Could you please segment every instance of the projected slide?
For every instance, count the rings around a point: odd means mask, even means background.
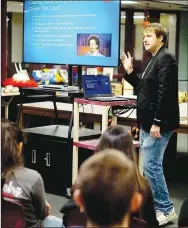
[[[119,62],[119,40],[120,6],[120,1],[110,1],[106,0],[96,1],[31,1],[25,0],[24,5],[24,29],[23,34],[24,38],[23,47],[23,61],[29,63],[44,63],[65,64],[91,66],[118,66]]]

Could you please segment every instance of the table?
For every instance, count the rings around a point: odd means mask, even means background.
[[[188,134],[188,102],[183,102],[185,103],[181,103],[179,104],[180,108],[180,128],[175,131],[178,133]]]
[[[23,127],[27,127],[27,123],[24,121],[24,117],[27,116],[31,115],[44,116],[52,118],[55,117],[53,103],[48,101],[44,102],[36,102],[28,104],[23,104],[23,106],[20,121],[20,125]],[[96,122],[99,123],[101,122],[102,110],[95,105],[91,105],[87,104],[84,108],[80,108],[80,119],[83,120],[85,119],[88,123],[92,123]],[[73,106],[72,104],[56,102],[57,106],[58,113],[58,117],[64,119],[68,119],[70,118]],[[119,121],[117,122],[125,125],[130,126],[134,125],[136,122],[136,110],[127,118],[128,114],[124,114],[116,119]],[[177,133],[181,133],[188,134],[188,119],[186,119],[180,121],[180,128],[176,130]],[[184,103],[180,104],[180,115],[181,117],[185,117],[187,118],[187,109],[188,103]],[[88,113],[89,115],[90,113],[89,118],[88,117]]]
[[[14,96],[19,96],[20,94],[20,92],[15,92],[17,93],[1,93],[1,96],[2,104],[5,108],[5,118],[9,119],[8,118],[8,116],[9,112],[8,114],[9,108],[9,106]]]
[[[24,120],[31,115],[42,116],[53,118],[55,117],[53,106],[52,102],[47,101],[45,102],[40,102],[30,103],[23,104],[22,113],[21,112],[20,122],[20,126],[24,127],[28,127],[27,124],[27,120]],[[85,107],[80,107],[80,120],[89,123],[101,123],[102,111],[99,106],[87,104],[83,106]],[[57,106],[58,113],[58,117],[62,119],[70,119],[73,108],[73,104],[70,103],[56,102]],[[135,125],[136,119],[136,110],[134,110],[132,114],[127,119],[126,117],[130,114],[124,114],[120,117],[118,117],[118,121],[121,121],[123,124],[126,120],[129,127],[130,126]]]
[[[47,88],[38,86],[40,87],[32,87],[20,88],[20,98],[21,96],[20,102],[19,109],[16,122],[19,123],[22,110],[23,103],[29,103],[37,101],[37,102],[48,101],[52,101],[53,103],[56,122],[57,123],[59,122],[58,117],[56,102],[58,101],[67,103],[73,103],[74,97],[83,97],[83,92],[79,89],[77,87],[77,90],[74,86],[70,86],[63,88],[65,89],[59,89],[56,87],[50,88],[52,87],[47,87]]]
[[[27,104],[23,104],[22,115],[21,113],[20,124],[24,127],[28,127],[27,124],[29,116],[45,116],[50,118],[54,118],[55,117],[54,113],[53,104],[52,102],[47,101],[45,102],[39,102]],[[87,104],[83,107],[80,107],[80,121],[84,121],[88,123],[101,123],[102,116],[103,110],[100,106]],[[187,114],[188,110],[187,107],[188,103],[183,103],[181,104],[180,105],[180,117],[184,117],[184,121],[183,118],[180,123],[180,128],[175,131],[175,132],[179,133],[188,134],[188,127]],[[72,114],[73,104],[63,103],[57,102],[58,116],[61,119],[70,119]],[[127,126],[135,126],[136,122],[136,110],[134,110],[132,114],[128,117],[127,118],[127,114],[124,114],[116,119],[119,125],[120,124]],[[176,146],[176,148],[172,147],[177,151],[178,145],[182,146],[184,150],[187,150],[186,142],[182,144],[182,140],[178,141],[179,142]],[[170,160],[169,159],[173,153],[172,152],[171,148],[170,146],[168,153],[169,151],[169,157],[167,157],[166,160]],[[91,148],[93,144],[93,148],[95,148],[96,142],[91,142],[90,144]],[[179,135],[178,136],[182,138],[182,137],[183,136]],[[97,129],[98,131],[98,128],[94,128]]]
[[[78,171],[78,149],[79,147],[84,148],[95,150],[95,146],[96,146],[98,141],[96,139],[94,140],[79,141],[79,105],[83,105],[86,104],[100,106],[102,109],[102,133],[105,131],[108,126],[108,122],[109,112],[108,114],[109,107],[111,107],[124,106],[124,107],[132,105],[134,106],[136,104],[136,100],[120,101],[113,101],[105,102],[99,101],[89,100],[82,98],[75,98],[74,101],[74,123],[73,142],[73,149],[72,168],[72,183],[74,183],[76,179]],[[112,124],[117,124],[117,117],[113,116],[112,117]],[[139,142],[134,142],[134,147],[139,147]]]

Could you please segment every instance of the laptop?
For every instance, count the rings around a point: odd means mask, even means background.
[[[84,95],[85,98],[90,100],[103,101],[109,102],[110,101],[127,101],[128,99],[123,97],[113,96],[111,86],[110,80],[109,76],[105,75],[96,75],[98,76],[92,75],[82,75],[82,83],[83,87]]]

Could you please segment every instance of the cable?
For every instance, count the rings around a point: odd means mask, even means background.
[[[79,106],[79,110],[82,106],[83,110],[83,114],[84,112],[84,104],[80,104]],[[79,120],[79,127],[83,127],[84,124],[82,120],[82,125],[80,121]]]
[[[132,108],[132,110],[126,118],[127,118],[131,115],[135,108]]]
[[[86,126],[87,120],[86,116],[88,115],[85,115],[84,117],[84,121],[82,121],[82,125],[80,125],[81,127]],[[83,109],[83,114],[85,114],[84,106],[88,104],[80,104],[79,109],[82,107]]]
[[[116,117],[117,117],[126,113],[131,110],[131,111],[126,118],[128,118],[132,113],[136,107],[136,105],[131,105],[129,106],[122,106],[110,107],[108,111],[108,114],[112,116],[112,115]]]

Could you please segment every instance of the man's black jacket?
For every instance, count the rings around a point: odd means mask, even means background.
[[[152,57],[147,67],[146,65],[144,74],[138,75],[133,71],[130,75],[125,75],[125,79],[136,89],[137,93],[137,115],[138,121],[143,129],[148,132],[153,124],[160,126],[161,132],[165,132],[179,128],[179,115],[178,92],[178,68],[177,63],[175,58],[165,47],[161,47],[160,49],[154,57]]]

